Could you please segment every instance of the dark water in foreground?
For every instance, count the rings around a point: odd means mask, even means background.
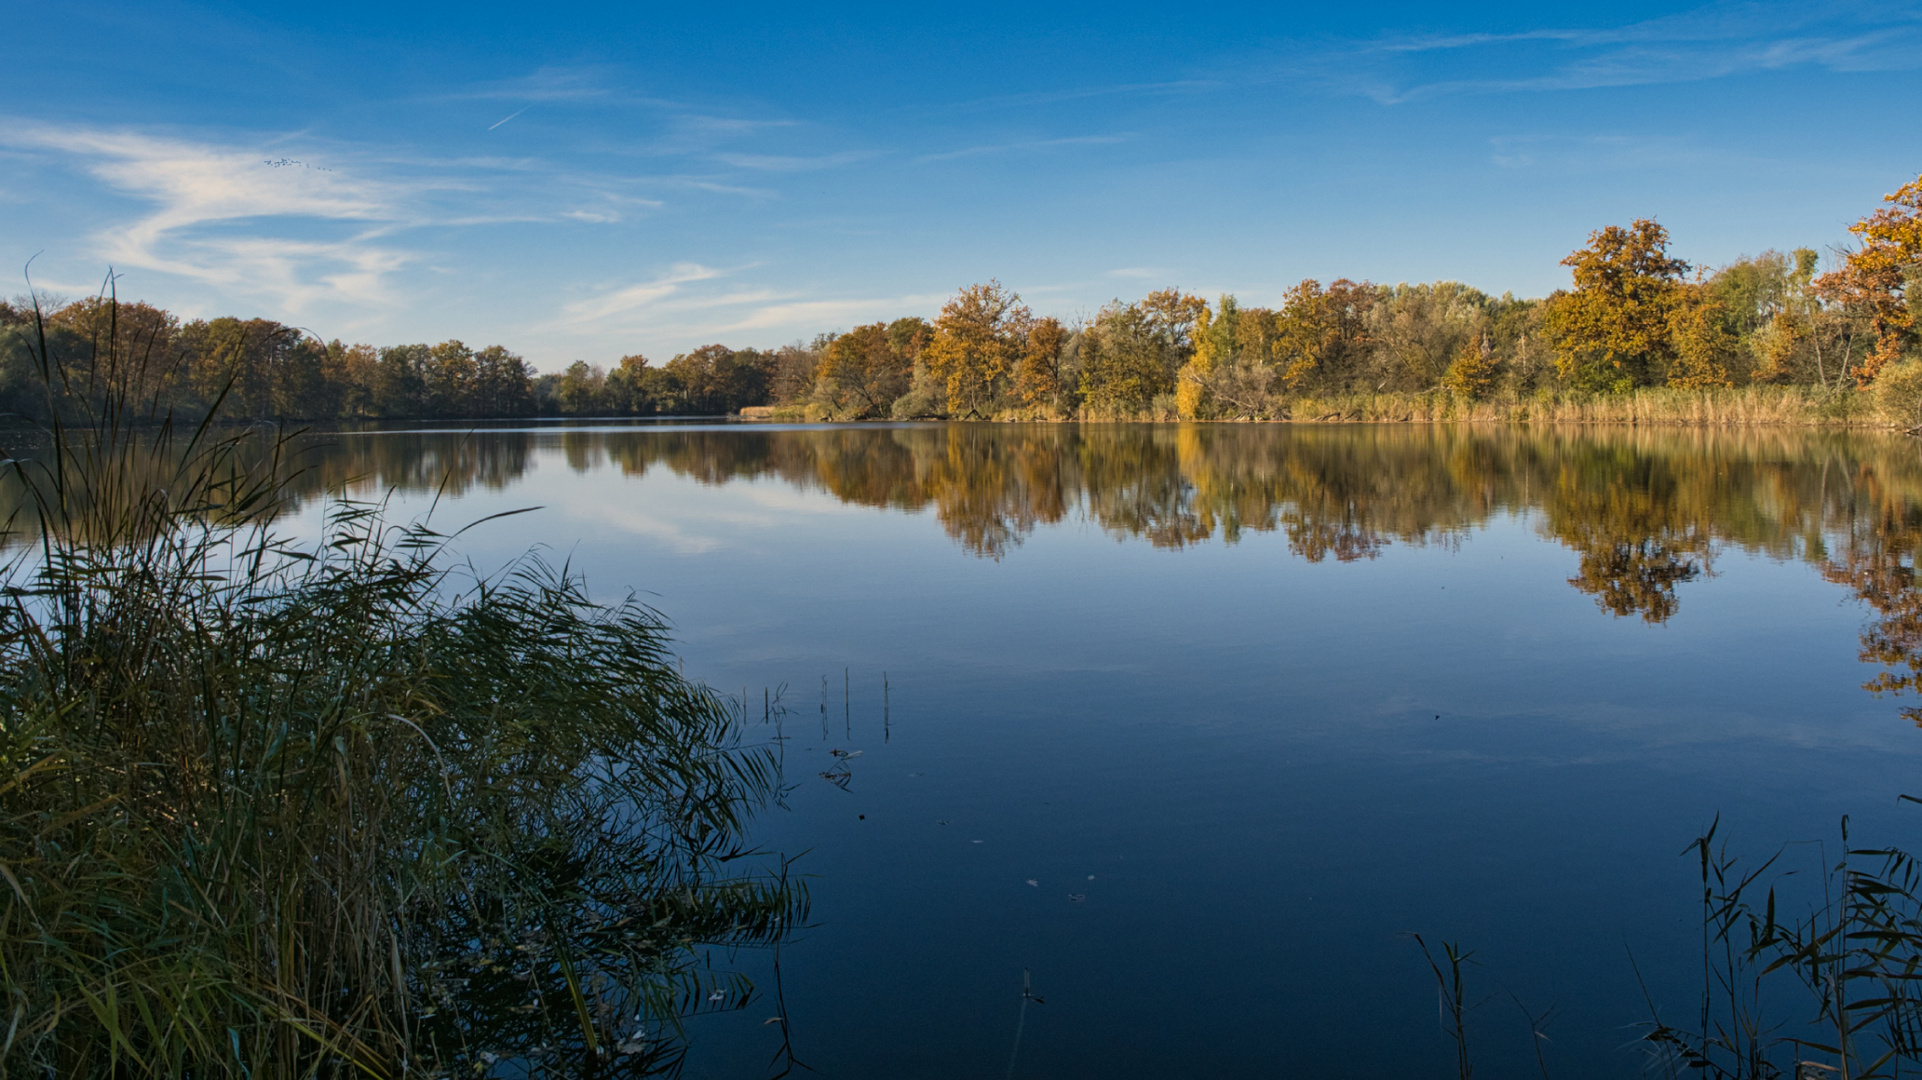
[[[984,1077],[1007,1073],[1026,969],[1045,1004],[1029,1007],[1014,1076],[1452,1075],[1432,981],[1408,930],[1473,946],[1471,1044],[1483,1076],[1535,1074],[1531,1034],[1510,993],[1550,1020],[1547,1060],[1555,1077],[1638,1075],[1637,1023],[1649,1017],[1628,952],[1670,1020],[1689,1016],[1700,962],[1695,865],[1677,855],[1718,812],[1736,848],[1762,857],[1787,841],[1833,840],[1845,811],[1862,839],[1922,844],[1922,808],[1898,808],[1897,793],[1922,790],[1922,732],[1902,711],[1914,698],[1864,692],[1881,672],[1909,675],[1922,632],[1913,556],[1922,534],[1922,456],[1913,440],[1834,435],[1405,427],[915,426],[817,429],[687,425],[368,433],[333,436],[309,480],[360,478],[360,495],[395,487],[395,516],[416,517],[446,480],[435,521],[456,525],[506,508],[544,507],[470,532],[458,549],[488,567],[538,543],[608,596],[639,589],[675,622],[689,673],[751,697],[785,683],[789,807],[763,823],[769,846],[805,854],[818,924],[782,953],[786,1014],[800,1059],[830,1077]],[[695,1076],[760,1076],[779,1042],[771,995],[745,1012],[693,1024]],[[860,752],[840,784],[827,779],[833,749]],[[1812,871],[1821,854],[1801,845],[1787,859]]]

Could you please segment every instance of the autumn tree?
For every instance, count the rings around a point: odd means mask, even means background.
[[[1169,360],[1178,365],[1185,362],[1193,352],[1195,331],[1204,313],[1208,311],[1206,302],[1194,295],[1182,293],[1179,289],[1169,288],[1152,292],[1139,303],[1151,332],[1160,338],[1168,352]]]
[[[1589,244],[1561,261],[1573,271],[1574,290],[1555,294],[1548,302],[1545,324],[1555,350],[1558,369],[1567,381],[1583,389],[1621,392],[1662,382],[1672,357],[1671,318],[1680,299],[1682,280],[1690,265],[1669,255],[1667,230],[1652,220],[1638,219],[1628,227],[1610,226],[1592,233]]]
[[[1742,373],[1735,367],[1739,337],[1729,326],[1729,312],[1714,291],[1700,284],[1688,283],[1676,288],[1671,304],[1669,318],[1669,347],[1671,356],[1666,379],[1668,385],[1683,389],[1698,390],[1733,386]]]
[[[1028,336],[1014,375],[1014,391],[1021,404],[1032,409],[1054,409],[1058,407],[1062,386],[1060,367],[1063,349],[1067,339],[1067,331],[1058,320],[1049,317],[1035,320],[1029,328]]]
[[[60,306],[44,316],[46,326],[71,332],[73,345],[67,360],[74,372],[83,372],[88,380],[98,380],[101,388],[129,389],[139,398],[151,400],[167,382],[176,363],[176,339],[181,328],[178,320],[170,313],[141,302],[122,302],[110,296],[96,296]],[[18,311],[23,322],[31,319],[31,304]],[[119,370],[108,370],[105,363],[110,357]]]
[[[953,415],[983,415],[1005,391],[1026,339],[1031,312],[1019,303],[1019,297],[994,280],[966,287],[946,304],[936,321],[924,354],[928,373],[944,384],[948,411]]]
[[[1234,351],[1234,332],[1239,313],[1234,296],[1224,295],[1219,298],[1219,313],[1204,305],[1196,320],[1194,347],[1189,359],[1176,373],[1176,413],[1182,419],[1202,418],[1209,407],[1209,384],[1216,369],[1230,358]]]
[[[1462,343],[1449,363],[1440,384],[1457,396],[1472,400],[1486,397],[1495,389],[1499,368],[1499,363],[1488,335],[1484,333],[1476,339]]]
[[[879,322],[858,327],[831,340],[823,354],[818,379],[820,396],[836,414],[854,418],[887,417],[894,401],[907,392],[914,362],[898,348],[888,325]],[[914,345],[913,333],[901,337],[904,344]]]
[[[1215,308],[1201,307],[1194,327],[1192,352],[1176,374],[1176,412],[1184,419],[1207,419],[1222,415],[1257,414],[1269,408],[1269,392],[1276,374],[1272,364],[1276,338],[1274,313],[1260,307],[1244,308],[1234,295],[1222,295]]]
[[[770,377],[775,357],[755,350],[735,350],[714,343],[674,357],[664,366],[679,394],[678,411],[699,415],[712,415],[733,412],[744,406],[765,404],[768,400]]]
[[[1866,319],[1875,343],[1858,368],[1858,379],[1868,383],[1886,366],[1922,340],[1922,328],[1917,322],[1918,307],[1922,305],[1922,289],[1918,289],[1918,278],[1922,278],[1922,175],[1883,199],[1888,205],[1849,227],[1861,241],[1861,247],[1847,254],[1841,267],[1814,280],[1815,288],[1829,301],[1858,310]]]
[[[768,392],[771,402],[792,403],[808,398],[814,388],[822,354],[828,339],[822,336],[811,345],[793,344],[781,348],[768,355]]]
[[[1318,281],[1309,278],[1288,291],[1274,321],[1280,382],[1289,390],[1319,389],[1344,390],[1354,389],[1354,376],[1366,354],[1368,341],[1365,319],[1376,300],[1377,290],[1369,283],[1338,279],[1324,289]]]

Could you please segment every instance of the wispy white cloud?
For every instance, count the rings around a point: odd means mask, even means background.
[[[682,263],[647,281],[600,286],[587,296],[564,303],[557,317],[545,325],[546,332],[611,342],[640,335],[654,341],[708,339],[749,330],[803,336],[867,321],[891,319],[910,313],[932,313],[946,298],[942,294],[842,297],[810,296],[799,290],[773,288],[736,280],[753,267],[723,270],[696,263]]]
[[[908,312],[933,310],[947,299],[943,294],[916,294],[881,298],[790,300],[767,304],[754,308],[732,322],[716,328],[724,332],[755,329],[775,329],[794,326],[831,327],[849,325],[857,321],[891,319]]]
[[[0,127],[0,145],[58,155],[121,194],[138,200],[147,208],[131,221],[118,222],[90,238],[95,254],[119,268],[143,268],[182,276],[238,294],[273,297],[286,311],[297,315],[325,296],[377,304],[385,299],[384,278],[410,261],[411,253],[386,239],[393,228],[409,218],[410,190],[394,183],[364,178],[352,171],[264,153],[260,150],[117,130],[8,124]]]
[[[632,284],[603,291],[594,296],[563,304],[564,323],[577,329],[598,328],[610,321],[656,305],[682,291],[683,287],[690,283],[714,279],[723,275],[720,270],[689,262],[677,264],[666,273],[650,281]]]
[[[1165,272],[1156,268],[1140,267],[1110,269],[1105,272],[1105,277],[1138,280],[1161,278]]]

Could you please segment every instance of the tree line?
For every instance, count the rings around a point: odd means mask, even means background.
[[[561,373],[535,374],[521,357],[497,345],[475,350],[458,341],[384,347],[328,341],[273,320],[225,318],[185,322],[158,308],[99,297],[41,310],[26,302],[0,303],[0,409],[37,416],[50,407],[29,369],[34,334],[78,371],[103,352],[122,358],[178,409],[205,410],[221,397],[226,414],[249,418],[347,419],[711,415],[770,405],[799,418],[1217,419],[1287,417],[1293,400],[1355,394],[1445,395],[1470,400],[1547,392],[1618,393],[1654,386],[1700,389],[1774,383],[1838,392],[1872,385],[1922,406],[1922,288],[1922,181],[1920,176],[1851,228],[1858,246],[1837,253],[1824,273],[1816,250],[1768,251],[1711,270],[1675,256],[1665,227],[1648,218],[1599,230],[1565,260],[1573,285],[1536,300],[1492,295],[1458,282],[1386,285],[1345,279],[1301,281],[1271,309],[1167,288],[1071,322],[1035,314],[997,280],[962,288],[932,320],[912,315],[769,350],[706,345],[658,364],[636,353],[607,368],[576,361]]]
[[[121,301],[105,294],[70,303],[38,303],[32,298],[0,302],[0,412],[43,420],[62,408],[61,399],[95,397],[132,382],[136,397],[191,417],[219,408],[222,417],[244,420],[468,419],[544,415],[720,414],[767,402],[777,386],[778,355],[705,346],[654,368],[638,356],[623,362],[610,376],[578,363],[561,374],[539,374],[519,355],[497,345],[475,349],[458,340],[380,347],[323,340],[302,329],[268,319],[221,318],[186,321],[147,303]],[[38,369],[42,354],[60,375],[49,382]]]

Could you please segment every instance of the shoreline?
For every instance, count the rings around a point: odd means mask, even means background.
[[[1718,390],[1645,389],[1621,395],[1544,394],[1467,399],[1436,392],[1409,394],[1305,395],[1234,415],[1184,417],[1165,411],[1128,415],[1105,415],[1084,410],[1073,416],[1039,410],[1017,410],[966,418],[930,416],[898,417],[834,415],[832,411],[810,403],[744,408],[734,418],[747,423],[852,423],[898,421],[1103,423],[1108,422],[1239,424],[1427,423],[1560,424],[1642,427],[1783,427],[1845,430],[1917,431],[1921,418],[1871,392],[1851,388],[1747,387]]]

